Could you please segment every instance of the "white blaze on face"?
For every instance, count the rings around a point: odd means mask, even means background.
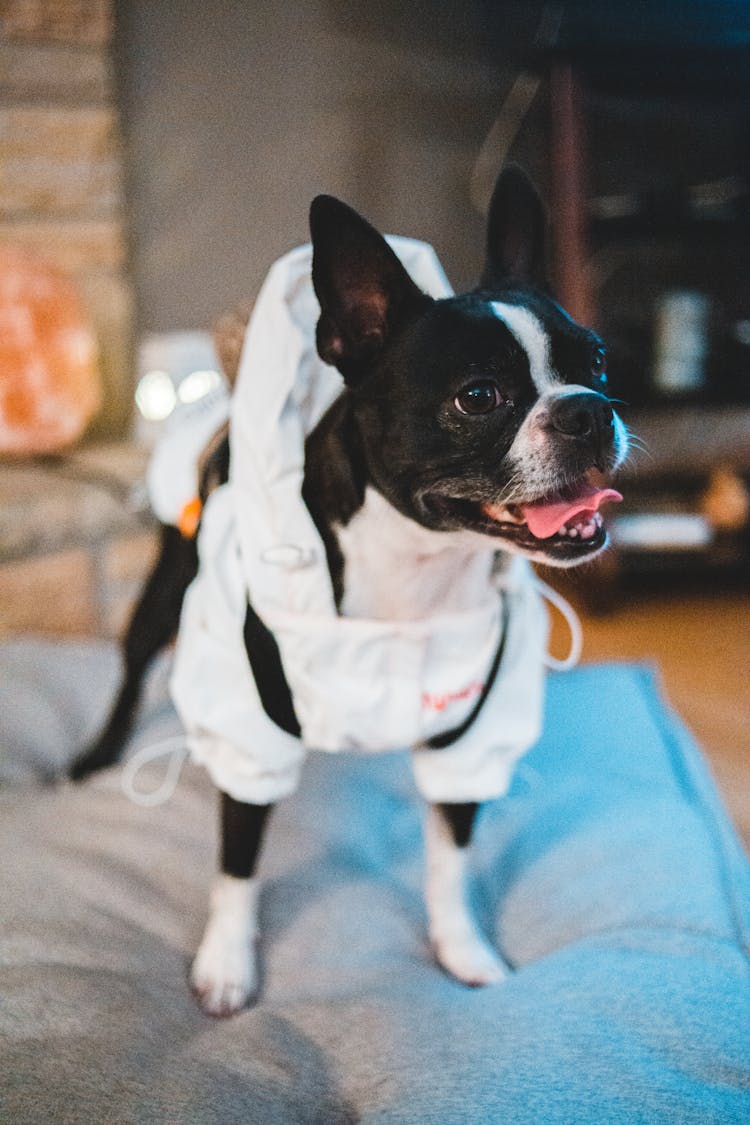
[[[513,468],[516,487],[512,500],[526,500],[539,497],[559,487],[561,478],[560,455],[556,443],[550,440],[549,411],[554,400],[570,395],[595,393],[591,388],[577,384],[565,384],[552,367],[550,338],[541,321],[525,307],[493,300],[490,304],[493,313],[509,330],[527,355],[531,379],[538,397],[521,424],[507,456],[508,465]],[[623,425],[618,418],[615,422],[615,446],[617,463],[621,462],[627,443]]]
[[[541,395],[560,385],[560,381],[551,366],[550,340],[539,319],[524,307],[493,300],[490,305],[495,316],[502,321],[524,350],[528,358],[531,378],[537,391]]]

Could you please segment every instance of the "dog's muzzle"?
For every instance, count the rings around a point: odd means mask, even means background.
[[[549,401],[544,422],[547,429],[581,452],[590,451],[593,464],[603,472],[615,438],[614,411],[608,399],[596,391],[581,391],[571,394],[555,396]]]

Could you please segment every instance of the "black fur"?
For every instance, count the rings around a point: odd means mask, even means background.
[[[322,308],[317,333],[320,354],[339,369],[349,391],[335,405],[336,423],[327,417],[321,425],[334,431],[344,425],[358,436],[357,456],[366,478],[400,513],[431,529],[445,531],[467,528],[506,540],[536,557],[546,553],[552,563],[575,562],[604,544],[604,532],[598,542],[530,542],[527,534],[486,519],[481,504],[493,502],[512,483],[515,468],[506,457],[522,423],[540,396],[530,374],[528,356],[509,327],[493,312],[492,300],[525,307],[539,319],[549,336],[552,362],[560,379],[598,392],[604,410],[606,378],[599,364],[603,346],[597,334],[577,324],[541,289],[540,264],[544,242],[544,216],[537,195],[516,169],[500,179],[488,228],[487,262],[482,287],[470,293],[435,301],[419,291],[386,241],[347,206],[325,195],[315,200],[310,211],[314,246],[313,281]],[[611,468],[616,460],[612,439],[583,441],[551,425],[549,443],[554,446],[561,480],[572,484],[594,465]],[[502,390],[500,405],[486,415],[468,417],[455,408],[457,395],[478,380],[490,381]],[[518,497],[526,502],[545,498],[542,494]],[[323,512],[322,526],[331,528],[329,513]]]
[[[363,504],[367,479],[367,469],[362,453],[362,440],[352,406],[350,393],[346,388],[307,439],[305,454],[305,470],[302,495],[325,546],[336,605],[340,606],[344,590],[344,562],[334,530],[334,524],[346,525]]]
[[[545,291],[549,289],[545,269],[546,216],[541,199],[520,168],[511,165],[497,180],[490,206],[487,232],[486,257],[481,282],[486,289],[507,288],[509,283],[517,282],[526,287],[533,285]]]
[[[252,605],[248,604],[244,626],[244,643],[263,708],[274,723],[290,735],[299,736],[300,726],[295,712],[291,693],[283,669],[278,646],[275,638],[258,616]]]
[[[197,573],[198,563],[196,540],[185,538],[174,526],[161,525],[157,559],[132,614],[122,642],[124,677],[117,697],[103,730],[94,742],[79,755],[70,768],[69,775],[74,780],[81,780],[93,772],[111,765],[119,759],[132,729],[146,671],[154,657],[173,640],[177,634],[184,595]],[[200,498],[204,503],[211,490],[228,479],[229,467],[229,445],[228,432],[224,431],[214,440],[202,462],[198,489]]]
[[[441,813],[450,827],[454,842],[459,848],[466,848],[470,842],[474,824],[479,805],[474,802],[457,804],[442,804],[438,806]]]
[[[256,866],[265,827],[272,806],[254,805],[237,801],[225,793],[220,793],[220,811],[222,831],[221,856],[221,869],[224,874],[243,879],[249,878],[255,874]]]
[[[123,682],[102,733],[75,761],[70,769],[71,779],[81,780],[91,773],[114,763],[119,758],[131,732],[146,672],[153,658],[174,639],[177,632],[184,595],[197,572],[197,553],[195,541],[185,539],[175,527],[162,526],[157,560],[133,613],[123,641],[124,675]]]

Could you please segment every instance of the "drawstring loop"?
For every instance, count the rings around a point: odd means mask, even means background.
[[[534,583],[542,596],[559,611],[567,623],[570,633],[570,647],[567,656],[561,659],[554,656],[550,653],[546,653],[544,658],[545,666],[551,670],[560,671],[569,671],[576,667],[581,658],[583,645],[583,632],[579,616],[568,601],[559,593],[534,574]]]
[[[189,749],[185,735],[181,733],[141,747],[124,765],[121,777],[121,788],[127,798],[135,804],[145,808],[153,808],[164,804],[171,799],[176,789],[186,760],[189,754]],[[166,772],[161,782],[154,790],[144,791],[136,787],[136,777],[143,768],[163,757],[167,758]]]

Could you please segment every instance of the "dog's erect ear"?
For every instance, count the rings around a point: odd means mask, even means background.
[[[516,283],[546,288],[545,261],[545,248],[547,221],[544,206],[535,188],[523,170],[515,165],[509,165],[500,174],[493,193],[489,212],[487,234],[487,254],[481,284],[488,288]]]
[[[332,196],[320,195],[313,201],[310,211],[310,225],[313,247],[313,283],[321,308],[316,334],[318,351],[322,359],[338,368],[347,382],[354,383],[367,369],[393,331],[408,314],[431,301],[415,284],[398,258],[381,234],[352,209]]]

